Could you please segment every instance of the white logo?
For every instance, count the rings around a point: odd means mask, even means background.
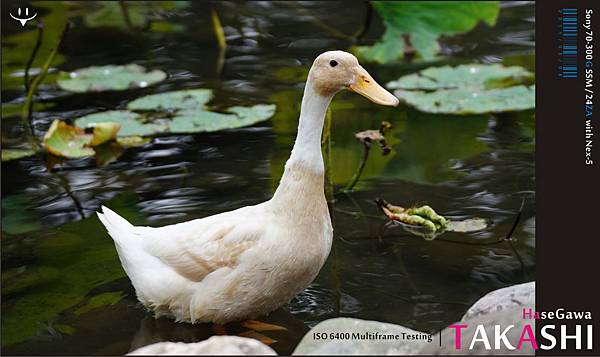
[[[37,15],[37,13],[36,13],[32,16],[31,17],[21,18],[22,13],[21,8],[18,8],[17,15],[18,13],[18,17],[16,17],[11,13],[8,14],[14,19],[20,22],[23,27],[26,25],[27,21],[34,19]],[[25,16],[29,16],[29,9],[27,8],[25,8]]]

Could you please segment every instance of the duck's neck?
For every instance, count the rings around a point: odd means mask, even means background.
[[[286,163],[284,173],[272,201],[290,205],[290,201],[320,199],[324,197],[324,166],[321,148],[321,139],[325,115],[333,96],[323,96],[315,92],[309,80],[306,84],[302,101],[297,137],[289,159]]]

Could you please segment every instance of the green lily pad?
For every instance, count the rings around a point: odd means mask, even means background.
[[[489,222],[485,219],[479,218],[471,218],[460,221],[452,220],[448,221],[446,227],[446,231],[459,232],[465,233],[479,231],[487,228]]]
[[[403,102],[421,111],[436,114],[456,114],[460,115],[515,111],[531,109],[535,107],[535,86],[523,85],[532,82],[533,74],[518,66],[506,67],[497,64],[489,65],[473,64],[454,67],[449,66],[428,68],[415,74],[407,75],[387,84],[389,88],[399,88],[393,93]]]
[[[91,141],[89,145],[92,146],[97,146],[107,142],[115,139],[119,130],[122,126],[118,123],[110,122],[104,123],[99,123],[93,127],[93,136]]]
[[[205,106],[212,97],[212,91],[205,89],[196,89],[162,93],[145,96],[135,100],[128,104],[128,110],[118,110],[96,113],[84,116],[75,120],[75,125],[83,127],[93,127],[99,123],[108,122],[118,123],[122,126],[118,134],[122,137],[131,136],[149,136],[159,134],[211,132],[248,126],[268,119],[274,114],[276,106],[261,104],[248,107],[237,106],[226,109],[223,113],[209,111]],[[139,110],[145,112],[137,113],[132,110]]]
[[[232,107],[227,110],[233,114],[228,114],[205,111],[191,110],[183,111],[173,118],[170,124],[170,133],[183,133],[212,132],[222,130],[249,126],[268,119],[274,114],[275,109],[275,105],[256,105],[251,107]]]
[[[354,48],[355,53],[364,60],[386,63],[398,60],[409,54],[415,53],[425,60],[431,60],[440,52],[440,46],[437,40],[442,36],[448,36],[471,31],[481,20],[489,26],[495,25],[500,9],[498,1],[476,2],[477,1],[427,2],[417,1],[395,2],[373,1],[373,6],[380,16],[386,28],[385,32],[381,40],[372,46],[359,46]]]
[[[19,159],[22,158],[31,156],[35,154],[35,151],[30,149],[2,149],[1,152],[1,160],[2,162]]]
[[[212,91],[208,89],[193,89],[191,90],[185,90],[155,94],[142,97],[131,102],[127,105],[127,109],[132,110],[171,110],[202,109],[212,98]]]
[[[500,64],[469,64],[453,67],[449,66],[435,67],[427,68],[417,73],[406,75],[397,80],[387,83],[386,87],[393,89],[418,90],[427,90],[450,89],[469,87],[487,88],[502,87],[506,87],[508,83],[520,84],[533,78],[533,74],[522,67],[518,66],[514,66],[506,67]]]
[[[88,146],[91,141],[93,136],[90,134],[86,134],[83,129],[69,125],[62,121],[58,120],[54,120],[49,129],[44,136],[43,140],[43,144],[47,151],[55,155],[70,158],[76,158],[94,155],[94,150]]]
[[[152,141],[151,140],[150,138],[144,138],[140,136],[126,136],[128,137],[123,137],[117,138],[117,143],[122,146],[120,147],[126,148],[137,147],[142,146]]]
[[[421,111],[429,113],[440,114],[458,114],[462,115],[471,114],[478,114],[494,112],[503,112],[525,110],[534,108],[535,102],[535,86],[516,86],[508,88],[488,90],[466,89],[443,90],[432,92],[396,90],[394,93],[399,99]]]
[[[61,89],[74,92],[97,92],[113,90],[127,90],[133,88],[143,88],[161,82],[167,78],[166,73],[160,70],[156,70],[148,71],[143,67],[136,64],[129,64],[127,65],[116,65],[94,66],[81,69],[68,73],[63,72],[59,76],[57,83]]]
[[[136,136],[134,135],[145,136],[154,135],[160,133],[166,132],[168,127],[164,121],[160,122],[149,122],[145,120],[143,116],[137,113],[124,110],[113,110],[86,115],[75,120],[75,125],[81,127],[93,127],[100,123],[109,122],[121,124],[121,128],[118,133],[118,137]]]

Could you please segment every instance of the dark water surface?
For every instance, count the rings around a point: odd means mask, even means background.
[[[349,48],[350,42],[336,38],[316,24],[313,18],[350,35],[364,22],[364,3],[313,2],[300,5],[258,2],[242,3],[216,3],[228,42],[222,70],[210,23],[210,4],[168,7],[155,16],[164,26],[138,32],[115,28],[87,28],[80,20],[68,34],[61,52],[60,71],[94,65],[135,63],[169,72],[169,79],[157,86],[132,91],[90,95],[65,93],[49,82],[41,87],[40,96],[47,105],[34,113],[35,129],[40,136],[55,118],[71,119],[82,114],[116,108],[141,95],[185,88],[212,88],[215,92],[214,107],[275,103],[278,109],[272,120],[247,128],[208,134],[163,136],[140,148],[128,149],[115,163],[98,168],[93,158],[58,163],[50,174],[45,163],[34,157],[2,164],[2,350],[3,354],[120,354],[157,341],[200,341],[214,334],[210,325],[181,324],[154,318],[139,305],[129,281],[123,274],[113,243],[94,214],[103,203],[138,225],[158,226],[194,219],[264,201],[273,193],[294,140],[304,78],[313,58],[324,50]],[[331,256],[315,282],[293,301],[262,320],[287,327],[288,331],[263,333],[277,342],[271,346],[281,353],[290,353],[306,331],[321,320],[344,316],[395,323],[431,333],[460,318],[470,304],[490,290],[535,279],[535,213],[534,112],[462,117],[426,115],[404,107],[383,108],[351,93],[342,93],[333,101],[332,178],[337,192],[349,181],[362,155],[362,145],[353,138],[353,132],[378,127],[381,120],[392,122],[393,128],[386,137],[394,152],[384,158],[375,148],[354,193],[337,193],[332,206],[335,238]],[[522,65],[533,71],[534,7],[530,3],[504,4],[497,25],[492,29],[482,25],[471,33],[447,40],[443,49],[450,55],[444,63],[497,62]],[[429,204],[442,214],[453,218],[482,217],[491,220],[490,228],[473,234],[447,233],[430,242],[395,227],[383,232],[385,220],[374,203],[376,196],[401,205]],[[382,84],[426,66],[422,64],[364,65]],[[2,146],[16,145],[23,140],[18,117],[2,112]],[[7,86],[7,74],[3,73],[2,103],[23,103],[23,86]],[[524,198],[523,214],[513,236],[514,251],[507,242],[495,243],[509,232]],[[43,16],[66,17],[57,6],[36,4]],[[22,29],[3,23],[3,43]],[[375,19],[365,38],[377,38],[383,29]],[[245,331],[240,325],[227,326],[230,335]],[[14,3],[2,2],[4,14]]]

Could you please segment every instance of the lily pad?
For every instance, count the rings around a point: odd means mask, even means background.
[[[149,122],[140,114],[124,110],[113,110],[86,115],[75,120],[75,125],[81,127],[93,127],[101,123],[108,122],[121,124],[121,128],[118,133],[118,137],[124,137],[137,135],[142,136],[147,136],[165,132],[168,128],[166,123],[162,122]]]
[[[403,102],[423,112],[438,114],[456,114],[460,115],[515,111],[531,109],[535,107],[535,85],[519,85],[515,84],[531,82],[533,75],[521,67],[507,67],[496,65],[463,65],[455,67],[448,66],[424,69],[418,73],[405,76],[396,81],[388,83],[388,88],[399,88],[393,93]]]
[[[211,132],[248,126],[268,119],[274,114],[276,106],[261,104],[249,107],[235,106],[227,109],[222,113],[210,111],[204,107],[212,97],[212,92],[207,89],[196,89],[162,93],[143,97],[129,103],[127,108],[131,110],[118,110],[96,113],[84,116],[75,120],[75,125],[83,127],[93,127],[99,123],[110,122],[122,124],[118,135],[122,137],[131,136],[149,136],[159,134]],[[140,110],[145,112],[137,113],[132,110]]]
[[[183,110],[190,109],[202,109],[212,98],[212,91],[208,89],[194,89],[190,90],[185,90],[155,94],[142,97],[131,102],[127,105],[127,109],[132,110],[175,110],[179,109]]]
[[[121,126],[119,123],[108,122],[104,123],[99,123],[93,127],[93,136],[91,141],[89,145],[92,146],[97,146],[109,141],[114,140],[117,136],[117,134]]]
[[[471,218],[460,221],[452,220],[448,221],[446,227],[446,231],[459,232],[464,233],[473,232],[477,231],[484,230],[489,224],[488,220],[482,218],[478,218],[474,217],[476,218]]]
[[[427,90],[450,89],[469,87],[486,88],[507,87],[506,83],[520,84],[533,79],[533,74],[522,67],[518,66],[511,66],[507,67],[500,64],[467,64],[453,67],[449,66],[435,67],[427,68],[417,73],[406,75],[397,80],[387,83],[386,87],[393,89],[418,90]]]
[[[92,140],[92,134],[86,134],[83,129],[69,125],[64,122],[56,119],[51,125],[49,129],[46,133],[43,139],[43,145],[49,152],[55,155],[70,158],[76,158],[94,155],[94,150],[88,146]]]
[[[1,152],[1,160],[2,162],[19,159],[21,158],[28,157],[35,154],[35,151],[30,149],[2,149]]]
[[[354,48],[355,53],[365,60],[386,63],[398,60],[409,54],[416,54],[426,60],[431,60],[440,52],[440,46],[437,40],[442,36],[448,36],[467,32],[472,30],[481,20],[489,26],[495,25],[500,9],[498,1],[477,2],[471,1],[422,2],[418,1],[395,2],[373,1],[373,6],[380,16],[386,28],[383,38],[372,46],[359,46]]]
[[[113,90],[127,90],[133,88],[143,88],[161,82],[167,78],[166,73],[160,70],[147,71],[144,67],[136,64],[130,64],[126,65],[116,65],[94,66],[81,69],[68,73],[63,72],[59,76],[57,83],[61,89],[74,92],[97,92]]]

